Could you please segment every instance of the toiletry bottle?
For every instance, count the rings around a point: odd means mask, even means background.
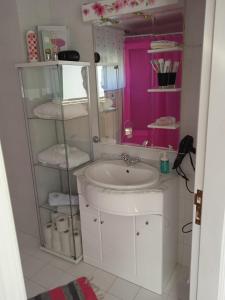
[[[168,174],[170,170],[169,169],[169,160],[166,152],[163,152],[160,160],[160,169],[161,173],[166,174]]]

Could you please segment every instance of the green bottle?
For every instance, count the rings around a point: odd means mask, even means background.
[[[163,152],[160,160],[160,172],[163,174],[168,174],[170,171],[169,164],[169,160],[167,154],[167,152]]]

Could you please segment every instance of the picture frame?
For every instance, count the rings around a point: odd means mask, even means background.
[[[45,61],[48,60],[55,60],[54,55],[58,53],[60,51],[68,50],[69,46],[69,35],[67,26],[42,26],[38,25],[37,28],[39,44],[41,59]]]

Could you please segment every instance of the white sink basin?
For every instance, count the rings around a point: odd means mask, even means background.
[[[91,165],[86,169],[84,174],[87,179],[92,183],[101,187],[109,188],[119,190],[127,190],[142,189],[150,187],[154,185],[158,182],[159,178],[159,171],[155,168],[147,164],[140,162],[136,163],[135,165],[129,166],[122,160],[111,160],[107,161],[99,161]]]

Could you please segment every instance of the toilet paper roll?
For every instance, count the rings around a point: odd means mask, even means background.
[[[55,211],[51,213],[51,219],[52,223],[56,223],[56,219],[61,216],[63,215],[58,212]]]
[[[54,228],[52,231],[52,247],[55,252],[61,252],[61,247],[60,234],[57,229]]]
[[[69,217],[69,228],[71,231],[77,229],[81,230],[79,229],[81,228],[80,221],[80,217],[79,215],[75,215],[71,217]]]
[[[44,231],[45,247],[48,249],[52,249],[52,236],[53,224],[51,223],[47,223],[44,227]]]
[[[80,232],[77,230],[75,230],[73,234],[71,236],[71,253],[74,253],[75,255],[76,260],[78,258],[82,255],[82,245]],[[74,248],[75,245],[75,250]]]
[[[62,253],[66,256],[71,257],[71,253],[70,238],[70,234],[69,230],[67,230],[65,231],[60,233],[61,249]]]
[[[68,217],[64,216],[59,216],[56,220],[56,225],[57,229],[60,233],[65,231],[68,230]]]

